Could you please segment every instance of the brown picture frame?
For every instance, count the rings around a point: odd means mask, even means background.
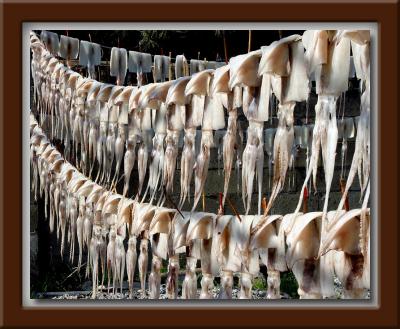
[[[1,97],[4,101],[0,117],[2,134],[4,138],[0,138],[1,171],[0,176],[1,185],[0,268],[0,326],[11,327],[44,326],[154,326],[195,327],[216,326],[242,327],[261,326],[323,326],[398,327],[398,250],[397,246],[398,212],[397,196],[398,150],[397,130],[398,116],[398,3],[394,1],[362,3],[358,1],[321,3],[296,1],[292,3],[262,3],[258,1],[251,3],[224,2],[188,3],[181,2],[111,3],[78,2],[74,0],[67,3],[55,2],[27,3],[9,2],[1,4],[1,12],[3,20],[2,38]],[[46,308],[24,309],[22,305],[22,116],[24,112],[22,106],[22,22],[46,22],[50,21],[87,22],[118,21],[155,22],[159,21],[170,22],[193,21],[240,22],[378,22],[378,80],[376,84],[379,95],[378,109],[380,120],[378,131],[378,192],[379,249],[378,258],[378,267],[381,279],[378,283],[380,294],[379,307],[375,309],[356,308],[346,303],[345,308],[316,309],[304,303],[302,308],[283,307],[275,308],[213,308],[212,304],[206,307],[194,307],[182,309],[178,306],[167,307],[150,305],[136,309],[94,309],[72,307],[64,308]]]

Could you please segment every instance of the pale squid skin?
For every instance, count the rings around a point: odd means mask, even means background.
[[[83,243],[85,247],[86,245],[87,251],[87,263],[85,277],[88,278],[90,273],[91,261],[91,252],[92,248],[91,247],[92,233],[93,227],[92,229],[93,215],[93,206],[89,204],[89,206],[87,203],[85,211],[85,216],[83,224]]]
[[[87,117],[87,109],[84,109],[83,112],[82,135],[81,142],[82,162],[83,173],[87,174],[90,162],[89,159],[89,135],[90,125],[89,121]]]
[[[55,175],[49,175],[51,176],[50,179],[51,183],[49,188],[50,200],[50,214],[49,227],[51,234],[54,230],[55,212],[55,208],[54,199],[55,193],[57,186],[56,180],[54,176]]]
[[[278,116],[279,122],[274,141],[274,165],[273,186],[269,202],[267,206],[266,213],[268,213],[279,192],[281,191],[284,185],[294,139],[293,116],[294,106],[295,108],[295,102],[290,102],[285,104],[279,104]]]
[[[187,257],[186,262],[186,272],[184,280],[182,284],[182,299],[196,299],[197,295],[197,276],[195,271],[196,269],[196,265],[197,259],[193,257]]]
[[[281,284],[280,276],[280,272],[276,270],[268,270],[268,274],[267,283],[268,287],[267,292],[267,299],[279,299],[281,298],[280,293],[280,282]]]
[[[325,178],[326,190],[323,210],[322,225],[322,232],[325,232],[327,217],[329,196],[334,172],[335,161],[336,155],[336,150],[338,138],[338,133],[336,117],[336,105],[337,97],[333,96],[328,96],[327,102],[328,103],[324,105],[327,106],[328,118],[327,122],[326,137],[322,138],[321,143],[322,152],[325,172]]]
[[[105,168],[104,164],[105,158],[106,149],[107,129],[107,124],[104,122],[100,122],[100,129],[99,127],[100,132],[98,138],[96,150],[97,156],[96,156],[98,164],[98,171],[97,176],[95,180],[97,182],[99,178],[100,179],[102,173],[104,175]]]
[[[191,211],[194,211],[199,201],[204,188],[208,170],[210,158],[210,149],[213,143],[213,136],[212,131],[202,131],[202,135],[201,148],[196,160],[194,168],[195,180],[195,193],[193,206]]]
[[[343,285],[343,299],[365,299],[367,295],[368,291],[365,286],[363,280],[363,276],[365,260],[362,254],[355,255],[351,255],[345,252],[339,251],[329,251],[332,255],[334,262],[335,266],[335,272],[338,278]]]
[[[75,251],[75,241],[76,227],[76,223],[78,216],[78,200],[76,197],[72,197],[72,199],[70,209],[70,228],[69,232],[70,252],[70,259],[71,263],[73,263]]]
[[[71,90],[69,87],[66,91],[65,102],[65,108],[63,121],[64,123],[65,133],[64,137],[65,153],[66,157],[70,159],[71,155],[70,139],[72,135],[72,124],[75,114],[75,109],[72,108],[71,103],[72,102],[71,97]]]
[[[124,146],[126,138],[125,135],[125,130],[123,126],[119,126],[118,129],[118,135],[115,142],[115,151],[116,165],[115,174],[112,180],[111,186],[113,186],[117,184],[119,175],[120,168],[123,156],[124,156]]]
[[[59,216],[58,214],[59,220],[59,224],[61,232],[61,247],[60,254],[61,252],[61,257],[63,257],[64,250],[65,236],[65,232],[67,221],[67,216],[65,198],[65,193],[66,192],[62,191],[61,199],[59,205]]]
[[[127,149],[124,156],[124,183],[123,196],[125,197],[128,191],[129,187],[130,176],[133,168],[134,167],[135,157],[135,151],[136,145],[135,141],[129,140],[126,143],[126,149]]]
[[[106,141],[106,151],[107,149],[105,173],[107,174],[106,179],[106,183],[110,185],[111,175],[111,171],[114,160],[115,154],[115,143],[116,139],[115,134],[115,125],[111,123],[110,122],[108,129],[108,135]]]
[[[82,123],[82,117],[80,113],[80,110],[77,106],[76,111],[76,113],[73,124],[73,131],[72,129],[73,134],[72,134],[75,152],[75,163],[78,167],[79,164],[78,159],[78,144],[84,142],[82,141],[81,140],[81,132],[80,134]]]
[[[83,246],[84,232],[84,225],[85,209],[85,205],[82,199],[79,203],[79,214],[76,223],[76,227],[78,246],[79,250],[78,267],[78,273],[82,263]]]
[[[161,272],[160,272],[162,264],[162,259],[159,257],[153,254],[152,263],[152,269],[148,279],[149,291],[149,298],[152,299],[159,299],[160,295],[161,276]]]
[[[185,129],[184,146],[182,151],[181,166],[181,193],[179,207],[181,209],[187,197],[189,197],[190,189],[190,184],[193,172],[193,168],[195,163],[195,142],[196,130],[192,128]]]
[[[94,164],[96,159],[97,149],[98,133],[98,129],[97,125],[93,120],[90,121],[90,126],[88,144],[88,160],[90,165],[89,176],[90,177],[91,177]]]
[[[102,280],[101,285],[103,286],[104,283],[105,273],[106,262],[107,252],[106,238],[104,234],[104,233],[101,232],[99,239],[98,237],[98,241],[100,256],[101,265],[102,273]]]
[[[123,242],[124,238],[122,236],[118,235],[117,235],[116,239],[115,260],[115,270],[113,279],[114,281],[113,286],[117,286],[116,285],[118,282],[120,286],[120,292],[122,295],[122,288],[125,269],[126,254]]]
[[[91,239],[89,248],[90,252],[87,254],[90,256],[87,260],[91,262],[90,266],[92,270],[92,299],[95,299],[97,295],[98,279],[98,262],[99,256],[97,252],[96,240],[95,233],[96,235],[95,231]]]
[[[139,180],[138,193],[136,194],[140,195],[142,190],[146,173],[147,169],[148,156],[148,152],[147,145],[142,141],[139,147],[138,152],[138,168]]]
[[[237,135],[237,111],[238,110],[234,109],[229,112],[228,117],[228,122],[226,134],[223,138],[223,150],[224,172],[224,191],[223,200],[222,204],[224,205],[225,201],[228,191],[230,177],[235,153],[234,148],[236,143]]]
[[[111,228],[109,234],[109,242],[107,246],[107,265],[108,289],[108,294],[110,291],[110,287],[111,277],[113,277],[113,285],[112,289],[113,295],[115,292],[115,279],[114,279],[116,275],[115,270],[115,265],[116,243],[116,233],[114,228]]]
[[[165,134],[160,133],[156,133],[153,139],[153,148],[151,154],[152,160],[149,169],[149,175],[148,188],[145,190],[149,189],[151,197],[152,199],[157,189],[158,184],[159,184],[162,171],[164,164],[164,144]]]
[[[178,294],[178,285],[179,263],[179,259],[178,255],[172,255],[174,256],[170,256],[169,260],[168,271],[166,286],[167,296],[168,299],[176,299]]]
[[[70,159],[71,157],[72,159],[74,148],[75,143],[74,138],[74,126],[75,118],[77,115],[77,113],[72,96],[71,94],[71,99],[69,104],[69,111],[67,111],[66,110],[67,116],[69,112],[68,123],[67,127],[68,125],[67,133],[68,139],[65,140],[65,145],[67,145],[68,147]],[[69,146],[70,139],[71,137],[73,140],[73,146],[71,150]]]
[[[141,286],[141,293],[142,297],[144,297],[146,293],[145,291],[146,277],[148,262],[148,244],[149,240],[143,237],[140,243],[140,252],[138,261],[139,273],[140,280]]]
[[[132,298],[133,296],[134,275],[135,271],[137,258],[136,245],[137,241],[135,236],[131,236],[129,239],[128,244],[128,249],[126,255],[126,261],[127,271],[129,290],[129,297]]]
[[[101,231],[101,227],[96,226],[93,233],[94,233],[92,237],[90,246],[91,250],[90,252],[91,256],[92,278],[93,286],[93,290],[92,299],[96,298],[97,294],[99,279],[99,261],[101,262],[102,276],[103,277],[102,282],[104,279],[104,265],[107,251],[107,247]]]
[[[253,275],[250,273],[246,272],[242,272],[240,276],[240,283],[241,289],[239,295],[239,299],[251,299],[252,297],[252,283]]]
[[[38,165],[37,163],[38,157],[36,154],[36,148],[33,144],[31,147],[31,154],[32,174],[32,189],[31,189],[34,194],[34,198],[36,202],[37,201],[38,181]],[[58,212],[57,215],[58,217]]]
[[[166,146],[164,156],[163,179],[163,184],[165,187],[167,193],[170,194],[173,192],[173,182],[176,166],[176,161],[178,153],[178,147],[179,131],[167,130],[167,135],[165,140]]]
[[[92,206],[88,205],[87,204],[85,211],[85,215],[83,225],[83,242],[85,247],[89,248],[92,232],[92,220],[91,220],[93,212]]]
[[[322,298],[322,293],[320,275],[320,259],[317,259],[319,244],[320,246],[320,224],[319,224],[322,213],[315,214],[309,213],[302,215],[298,215],[295,213],[292,220],[293,224],[288,226],[286,242],[288,248],[286,252],[286,262],[291,269],[298,283],[298,292],[300,299],[318,299]],[[296,230],[296,226],[308,220],[309,216],[316,217],[309,222],[301,232],[296,234],[297,235],[296,240],[293,240],[292,235]],[[303,218],[297,217],[299,216],[303,216]]]
[[[345,188],[338,206],[338,210],[330,225],[331,226],[336,222],[341,209],[343,209],[347,196],[356,174],[358,172],[360,182],[364,182],[361,184],[361,191],[363,192],[369,182],[370,168],[370,87],[368,79],[366,82],[366,88],[361,97],[361,112],[359,121],[357,127],[357,132],[354,153]]]
[[[221,299],[232,299],[233,276],[233,272],[228,270],[223,270],[221,274],[221,284],[220,293],[218,298]]]
[[[213,279],[213,278],[212,274],[206,273],[204,273],[202,277],[201,284],[201,288],[200,299],[213,299],[212,289],[214,288]]]
[[[257,177],[259,184],[259,190],[258,211],[260,214],[261,208],[261,195],[262,177],[263,158],[262,127],[263,123],[252,121],[250,121],[248,131],[248,137],[246,146],[243,152],[242,169],[242,197],[244,206],[246,211],[246,216],[250,212],[251,199],[253,191],[254,177],[257,171]]]
[[[292,270],[294,274],[299,285],[298,292],[300,299],[321,299],[322,297],[320,285],[319,280],[319,262],[312,259],[308,259],[304,260],[300,260],[294,264]]]
[[[54,194],[53,198],[54,206],[54,219],[57,220],[57,228],[58,226],[58,217],[59,211],[58,213],[60,199],[60,195],[61,191],[60,190],[60,185],[59,180],[60,179],[56,178]],[[52,233],[54,230],[54,226],[53,227],[52,229],[50,226],[50,232]],[[53,226],[54,224],[53,222]],[[57,233],[58,235],[58,232]]]
[[[299,213],[302,202],[305,189],[312,172],[313,176],[314,189],[316,190],[316,175],[320,148],[322,149],[323,161],[325,174],[326,192],[323,211],[322,230],[326,232],[326,216],[328,208],[329,194],[333,176],[336,153],[336,149],[338,136],[338,132],[336,120],[336,103],[337,97],[333,96],[329,96],[319,95],[317,103],[315,107],[316,115],[315,123],[313,133],[311,158],[307,174],[300,193],[300,198],[295,213]]]

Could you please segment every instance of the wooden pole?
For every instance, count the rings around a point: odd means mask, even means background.
[[[248,52],[252,51],[251,50],[252,33],[252,30],[249,30],[248,39]]]
[[[172,79],[172,65],[171,60],[172,52],[169,52],[169,81],[173,80]]]
[[[225,31],[222,31],[223,35],[224,50],[225,62],[228,63],[228,57],[227,44],[225,35]]]
[[[303,213],[307,213],[308,211],[308,201],[309,195],[307,187],[306,186],[304,190],[303,201]]]
[[[342,195],[343,195],[345,190],[346,182],[344,179],[340,179],[340,187]],[[344,205],[344,209],[347,211],[349,211],[349,201],[348,196],[347,194]]]
[[[226,199],[229,205],[233,211],[240,223],[241,221],[242,223],[242,220],[239,214],[236,209],[233,205],[228,197],[226,197]]]
[[[263,212],[265,213],[265,212],[267,208],[267,199],[268,198],[264,197],[262,199],[262,204],[261,204]]]
[[[223,197],[223,193],[219,192],[219,205],[218,212],[221,216],[223,213],[223,207],[222,203]]]

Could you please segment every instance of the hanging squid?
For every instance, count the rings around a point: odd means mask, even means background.
[[[235,91],[237,94],[240,87],[235,87],[233,92],[230,92],[229,87],[229,65],[225,65],[215,70],[212,82],[211,92],[214,98],[218,98],[221,105],[226,108],[228,115],[228,120],[227,129],[223,139],[223,145],[222,149],[224,166],[224,191],[222,204],[224,204],[228,191],[229,183],[235,152],[234,152],[237,141],[237,107],[235,106],[233,101]],[[220,152],[220,148],[218,148],[218,152]]]
[[[291,269],[297,280],[299,287],[297,291],[301,299],[317,299],[322,298],[320,278],[320,260],[316,258],[318,251],[320,240],[320,233],[322,212],[313,212],[305,214],[299,213],[285,215],[281,228],[286,231],[286,242],[288,247],[286,255],[287,268]]]
[[[267,299],[280,299],[280,272],[283,272],[287,270],[285,255],[285,238],[283,230],[281,230],[282,220],[282,215],[269,215],[267,220],[258,230],[251,234],[250,239],[250,250],[258,250],[260,255],[261,260],[267,267],[268,273],[267,286]],[[256,218],[254,221],[253,225],[260,219]]]
[[[124,85],[124,82],[126,74],[128,67],[128,62],[127,53],[126,49],[122,48],[113,47],[111,50],[110,63],[110,76],[116,77],[116,83],[119,87],[120,86]]]
[[[342,197],[338,206],[338,210],[343,208],[347,195],[352,184],[357,171],[360,179],[361,191],[362,196],[369,180],[370,170],[370,73],[370,56],[369,52],[370,46],[369,31],[343,31],[343,38],[350,38],[356,72],[357,77],[361,79],[360,84],[362,90],[361,101],[361,111],[357,126],[357,133],[354,153],[345,188],[343,192]],[[336,222],[338,217],[336,215],[331,224],[332,225]]]
[[[189,101],[185,95],[185,89],[190,79],[189,77],[182,77],[174,81],[168,91],[165,103],[167,107],[167,134],[165,139],[166,143],[163,173],[163,185],[165,188],[165,192],[168,196],[172,193],[178,152],[178,145],[180,133],[184,127],[185,117],[185,106]]]
[[[234,225],[232,240],[235,244],[234,249],[234,255],[240,263],[240,288],[239,299],[251,299],[252,297],[251,290],[252,292],[252,281],[255,276],[258,275],[259,269],[259,257],[258,250],[251,248],[251,234],[252,230],[262,217],[263,216],[257,216],[245,215],[242,216],[234,218],[233,226]]]
[[[275,135],[273,151],[274,166],[273,185],[270,198],[265,213],[267,214],[271,208],[277,196],[284,186],[287,170],[289,166],[293,148],[294,134],[294,119],[293,114],[296,102],[300,102],[308,99],[308,79],[305,66],[304,51],[299,35],[293,35],[272,43],[271,45],[263,49],[263,55],[260,62],[259,73],[262,77],[262,83],[261,90],[267,90],[268,96],[272,91],[279,102],[278,109],[278,127]],[[265,106],[269,106],[269,102],[265,102]]]
[[[87,67],[88,78],[95,79],[95,66],[100,65],[101,63],[101,47],[99,44],[87,41],[82,40],[80,41],[79,56],[79,65]]]
[[[264,131],[265,146],[265,150],[268,156],[268,166],[269,170],[268,179],[268,191],[271,187],[270,185],[271,179],[270,181],[270,176],[272,176],[273,155],[274,145],[274,140],[277,128],[269,128]]]
[[[142,90],[138,98],[137,103],[137,109],[136,107],[137,114],[140,119],[140,123],[141,137],[140,143],[138,151],[138,165],[139,183],[137,196],[140,196],[143,186],[147,170],[150,141],[149,142],[150,133],[152,132],[151,121],[151,109],[147,107],[149,97],[153,90],[156,88],[157,84],[153,83],[145,86],[141,88]]]
[[[194,202],[192,207],[192,211],[195,209],[198,202],[204,189],[210,158],[210,149],[213,145],[213,130],[218,130],[225,127],[225,123],[223,105],[219,95],[212,95],[210,91],[213,79],[211,75],[212,71],[207,70],[193,76],[191,80],[187,86],[187,90],[186,94],[194,93],[192,97],[205,93],[205,100],[201,124],[202,132],[200,150],[197,156],[194,167],[195,183],[195,189]]]
[[[124,145],[125,135],[124,127],[119,125],[118,124],[119,107],[113,104],[117,96],[122,93],[123,87],[116,86],[112,88],[108,101],[107,105],[108,109],[108,130],[106,142],[106,170],[107,176],[105,176],[106,184],[111,187],[111,172],[113,167],[114,159],[121,161],[123,150]],[[118,164],[120,165],[120,161]]]
[[[240,271],[241,263],[235,252],[236,248],[236,240],[234,236],[234,232],[236,229],[236,225],[235,221],[239,221],[237,217],[230,215],[218,215],[213,224],[212,242],[211,251],[211,273],[212,275],[221,277],[221,286],[218,298],[221,299],[232,299],[233,279],[233,272],[237,272]]]
[[[89,112],[90,110],[87,106],[87,97],[89,93],[92,89],[92,87],[95,82],[94,80],[86,80],[79,86],[77,86],[76,97],[75,106],[76,104],[76,118],[80,118],[79,119],[78,129],[80,130],[80,137],[79,135],[81,156],[80,167],[82,168],[82,172],[86,174],[89,170],[89,137],[90,129]]]
[[[364,280],[366,272],[369,269],[364,266],[367,262],[367,250],[360,239],[361,234],[361,230],[365,229],[364,236],[366,236],[369,229],[369,210],[365,203],[362,209],[354,209],[347,212],[343,211],[340,212],[339,219],[335,224],[331,226],[320,249],[320,255],[325,255],[321,257],[331,257],[335,273],[339,278],[343,285],[344,289],[344,298],[351,299],[356,299],[365,298],[369,287]],[[331,218],[337,214],[334,212],[330,212],[327,218]],[[332,277],[327,277],[327,283],[332,282]]]
[[[186,245],[191,246],[190,254],[188,255],[187,260],[186,276],[182,285],[182,298],[187,299],[197,299],[197,283],[196,268],[197,260],[200,259],[201,263],[202,275],[201,292],[200,299],[208,299],[212,298],[210,291],[213,287],[213,282],[211,266],[211,258],[212,238],[214,222],[216,216],[213,214],[200,212],[191,215],[186,237]]]
[[[335,42],[335,35],[326,31],[306,31],[303,36],[303,43],[306,49],[305,55],[308,68],[308,74],[315,71],[316,83],[316,88],[318,96],[318,100],[315,108],[316,114],[312,144],[312,151],[309,168],[300,195],[300,199],[296,211],[297,213],[300,207],[304,191],[312,171],[313,175],[314,187],[316,191],[316,176],[319,154],[319,150],[321,147],[325,178],[326,191],[323,210],[322,227],[324,233],[326,228],[329,196],[333,175],[335,162],[338,134],[336,118],[336,102],[339,95],[348,88],[348,80],[350,64],[350,40],[344,39]]]
[[[79,167],[78,158],[78,144],[80,141],[80,134],[81,118],[78,112],[78,107],[79,101],[76,97],[77,86],[79,86],[84,82],[83,78],[79,74],[74,72],[74,73],[70,75],[67,82],[68,86],[67,92],[70,94],[68,102],[69,107],[66,112],[68,125],[68,136],[66,136],[64,141],[67,146],[67,150],[72,163]],[[72,139],[72,146],[70,149],[70,139]]]
[[[168,255],[171,254],[170,234],[172,226],[172,221],[176,212],[176,210],[159,207],[156,211],[149,227],[149,231],[152,253],[153,253],[152,258],[151,272],[148,279],[149,293],[149,299],[159,299],[160,294],[161,274],[162,259],[166,260]]]
[[[96,105],[96,98],[101,88],[101,83],[94,83],[88,93],[86,99],[86,103],[85,105],[87,113],[87,117],[89,128],[89,132],[87,140],[87,155],[89,171],[89,178],[91,178],[97,154],[97,144],[99,137],[100,114]]]
[[[138,259],[138,263],[139,275],[141,286],[141,294],[143,298],[146,294],[145,289],[146,282],[146,278],[148,263],[148,252],[149,234],[149,230],[151,223],[156,211],[157,207],[150,204],[140,203],[136,203],[133,208],[133,224],[131,231],[137,238],[139,235],[141,239],[140,244],[140,253]]]
[[[168,299],[177,299],[178,293],[178,276],[180,267],[179,264],[179,254],[187,252],[186,242],[187,232],[190,221],[190,213],[185,211],[181,212],[177,212],[174,217],[172,223],[171,227],[169,247],[168,256],[168,271],[166,285],[166,293]]]
[[[118,126],[118,130],[117,137],[115,141],[115,152],[116,164],[115,173],[111,183],[111,187],[115,188],[117,184],[121,165],[124,155],[124,148],[127,140],[126,135],[127,126],[129,122],[128,117],[128,106],[129,100],[133,90],[133,87],[125,87],[119,95],[115,98],[114,103],[115,108],[117,118]]]
[[[79,39],[70,37],[63,35],[61,35],[60,40],[59,50],[59,54],[61,58],[66,59],[66,63],[69,68],[71,68],[72,64],[72,60],[76,59],[78,57],[79,53]]]
[[[232,91],[235,87],[243,87],[242,105],[243,111],[249,122],[246,147],[243,152],[242,165],[242,197],[246,215],[250,210],[251,200],[253,192],[253,185],[255,173],[257,172],[258,186],[258,211],[261,212],[261,206],[262,172],[264,156],[263,151],[263,122],[268,119],[265,111],[259,109],[260,94],[259,93],[260,80],[257,74],[261,51],[254,51],[247,54],[238,56],[231,58],[229,65],[230,69],[229,89]],[[234,107],[235,105],[235,94],[234,96]]]
[[[168,91],[171,86],[172,82],[166,82],[155,85],[155,87],[147,97],[145,101],[146,104],[140,104],[140,106],[149,107],[148,111],[151,111],[152,119],[152,124],[155,134],[153,138],[153,148],[151,154],[151,161],[149,169],[149,177],[148,186],[145,193],[146,197],[148,189],[150,192],[151,200],[153,200],[158,187],[162,180],[162,174],[164,166],[164,142],[167,131],[167,125],[166,118],[167,108],[165,104]]]

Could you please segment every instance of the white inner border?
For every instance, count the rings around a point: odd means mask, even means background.
[[[378,126],[380,111],[377,111],[380,85],[380,77],[378,73],[378,64],[379,32],[377,23],[353,23],[349,22],[331,23],[302,23],[282,22],[278,23],[232,22],[228,23],[208,22],[201,23],[163,22],[130,23],[116,22],[81,23],[61,22],[52,23],[48,22],[40,23],[24,22],[22,28],[22,80],[23,96],[22,135],[22,158],[23,162],[22,199],[23,208],[22,229],[22,240],[23,244],[22,257],[22,305],[23,309],[42,308],[138,308],[226,308],[258,308],[271,309],[278,308],[291,309],[296,308],[341,309],[374,309],[379,308],[380,300],[379,278],[378,263],[381,261],[377,259],[379,244],[378,238],[380,229],[380,223],[378,215],[379,200],[378,163],[379,156],[378,143]],[[34,30],[60,30],[61,34],[64,30],[90,30],[88,29],[105,30],[248,30],[291,30],[324,29],[328,30],[339,29],[369,29],[371,33],[371,159],[372,166],[371,175],[371,286],[371,300],[253,300],[249,301],[241,300],[228,301],[222,300],[193,300],[189,301],[177,300],[77,300],[39,300],[30,298],[30,161],[29,152],[30,70],[30,38],[29,31]]]

